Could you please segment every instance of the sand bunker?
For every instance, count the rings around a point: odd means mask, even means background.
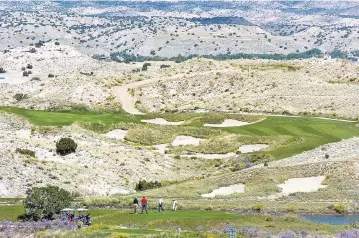
[[[223,123],[219,124],[204,124],[204,126],[209,127],[237,127],[246,125],[251,124],[253,123],[250,123],[246,122],[230,119],[225,119]]]
[[[125,137],[128,131],[126,130],[116,129],[111,131],[104,135],[106,136],[106,137],[120,140],[124,140]]]
[[[325,180],[326,176],[318,176],[316,177],[296,178],[290,179],[286,181],[283,184],[277,185],[282,189],[281,193],[272,195],[269,196],[268,199],[274,199],[289,195],[295,193],[301,192],[305,193],[314,192],[318,191],[321,188],[325,188],[328,186],[320,184]]]
[[[319,190],[320,188],[324,188],[327,186],[325,185],[321,185],[321,183],[325,180],[326,176],[317,176],[317,177],[297,178],[290,179],[288,180],[283,184],[278,185],[282,190],[282,192],[280,192],[286,196],[290,194],[300,192],[307,192],[305,193],[311,192],[315,192]]]
[[[235,153],[228,153],[226,154],[199,154],[185,155],[181,155],[181,157],[186,158],[191,158],[193,157],[205,159],[224,159],[232,157],[236,155]]]
[[[167,144],[158,144],[160,145],[155,145],[153,146],[156,150],[157,151],[161,154],[165,154],[166,148],[167,148]]]
[[[172,141],[172,146],[190,145],[199,145],[201,141],[203,141],[204,140],[200,138],[196,138],[191,136],[177,136],[173,142]]]
[[[244,145],[239,147],[238,151],[240,151],[242,153],[249,153],[262,150],[263,149],[268,147],[268,145],[266,144],[253,144],[249,145]]]
[[[180,125],[184,123],[184,121],[172,122],[170,122],[162,118],[157,118],[155,119],[145,120],[141,120],[141,122],[152,123],[152,124],[165,125]]]
[[[226,187],[221,187],[212,191],[212,192],[207,194],[203,194],[200,196],[208,198],[212,198],[218,195],[223,196],[230,195],[234,193],[244,193],[245,184],[236,184]]]

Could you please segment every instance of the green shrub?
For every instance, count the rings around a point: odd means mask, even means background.
[[[150,63],[144,63],[142,67],[142,71],[147,71],[149,65],[150,66],[152,65]]]
[[[154,188],[158,188],[162,186],[160,182],[156,181],[152,181],[148,182],[145,180],[141,180],[136,184],[135,189],[137,191],[142,191]]]
[[[69,192],[56,186],[49,186],[45,187],[36,187],[27,190],[26,194],[27,194],[26,200],[24,201],[25,213],[26,217],[30,219],[36,220],[47,219],[52,219],[54,215],[59,213],[63,209],[70,206],[71,202],[72,202],[73,198]]]
[[[266,221],[272,222],[273,221],[273,217],[271,215],[267,215],[263,218],[265,218],[265,222]]]
[[[328,208],[333,210],[338,213],[341,214],[345,213],[345,208],[343,204],[335,204],[328,207]]]
[[[117,233],[119,234],[115,234],[111,237],[114,238],[130,238],[129,234],[125,233]]]
[[[3,69],[5,68],[0,68],[0,73],[5,73],[7,72]]]
[[[18,93],[14,95],[14,99],[18,100],[16,101],[21,101],[28,98],[27,94]]]
[[[287,211],[288,212],[295,212],[297,210],[296,206],[288,206]]]
[[[165,68],[169,68],[171,66],[169,65],[164,64],[160,65],[161,70],[162,69]]]
[[[265,204],[255,204],[252,208],[252,210],[256,211],[260,212],[259,211],[263,210],[265,206],[263,205]]]
[[[77,145],[71,138],[61,138],[56,144],[56,152],[62,156],[67,155],[76,151]]]
[[[28,155],[32,157],[36,157],[35,154],[35,152],[31,150],[18,148],[16,150],[17,153],[25,155]]]
[[[284,219],[285,221],[290,222],[295,222],[299,219],[295,216],[291,215],[287,215]]]
[[[34,77],[29,81],[41,81],[39,77]]]

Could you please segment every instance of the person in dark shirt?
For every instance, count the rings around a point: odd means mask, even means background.
[[[144,196],[141,201],[142,209],[141,208],[141,212],[142,214],[145,209],[146,213],[147,214],[148,214],[147,207],[147,199],[144,197],[146,196]]]
[[[134,213],[137,214],[137,210],[139,205],[138,199],[136,196],[133,202],[134,208]]]

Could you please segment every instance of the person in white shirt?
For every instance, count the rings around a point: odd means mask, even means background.
[[[177,200],[173,199],[172,206],[172,211],[176,211],[177,209],[178,204]]]
[[[161,196],[159,196],[158,212],[159,214],[161,211],[161,209],[163,213],[164,211],[163,204],[163,200]]]

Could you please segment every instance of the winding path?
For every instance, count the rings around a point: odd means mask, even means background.
[[[166,81],[175,79],[183,77],[187,74],[183,73],[182,73],[171,77],[163,78],[162,77],[158,78],[145,80],[141,81],[132,82],[128,84],[120,86],[114,86],[112,90],[117,99],[121,104],[123,110],[131,114],[138,115],[146,114],[137,109],[135,105],[135,100],[131,95],[129,90],[134,89],[144,85],[153,83],[161,81]]]
[[[129,91],[130,89],[138,87],[145,84],[150,82],[142,81],[138,81],[140,82],[136,82],[121,86],[117,86],[112,89],[113,92],[117,99],[121,104],[123,110],[131,114],[138,115],[144,114],[144,113],[138,110],[135,105],[135,99],[131,96]]]

